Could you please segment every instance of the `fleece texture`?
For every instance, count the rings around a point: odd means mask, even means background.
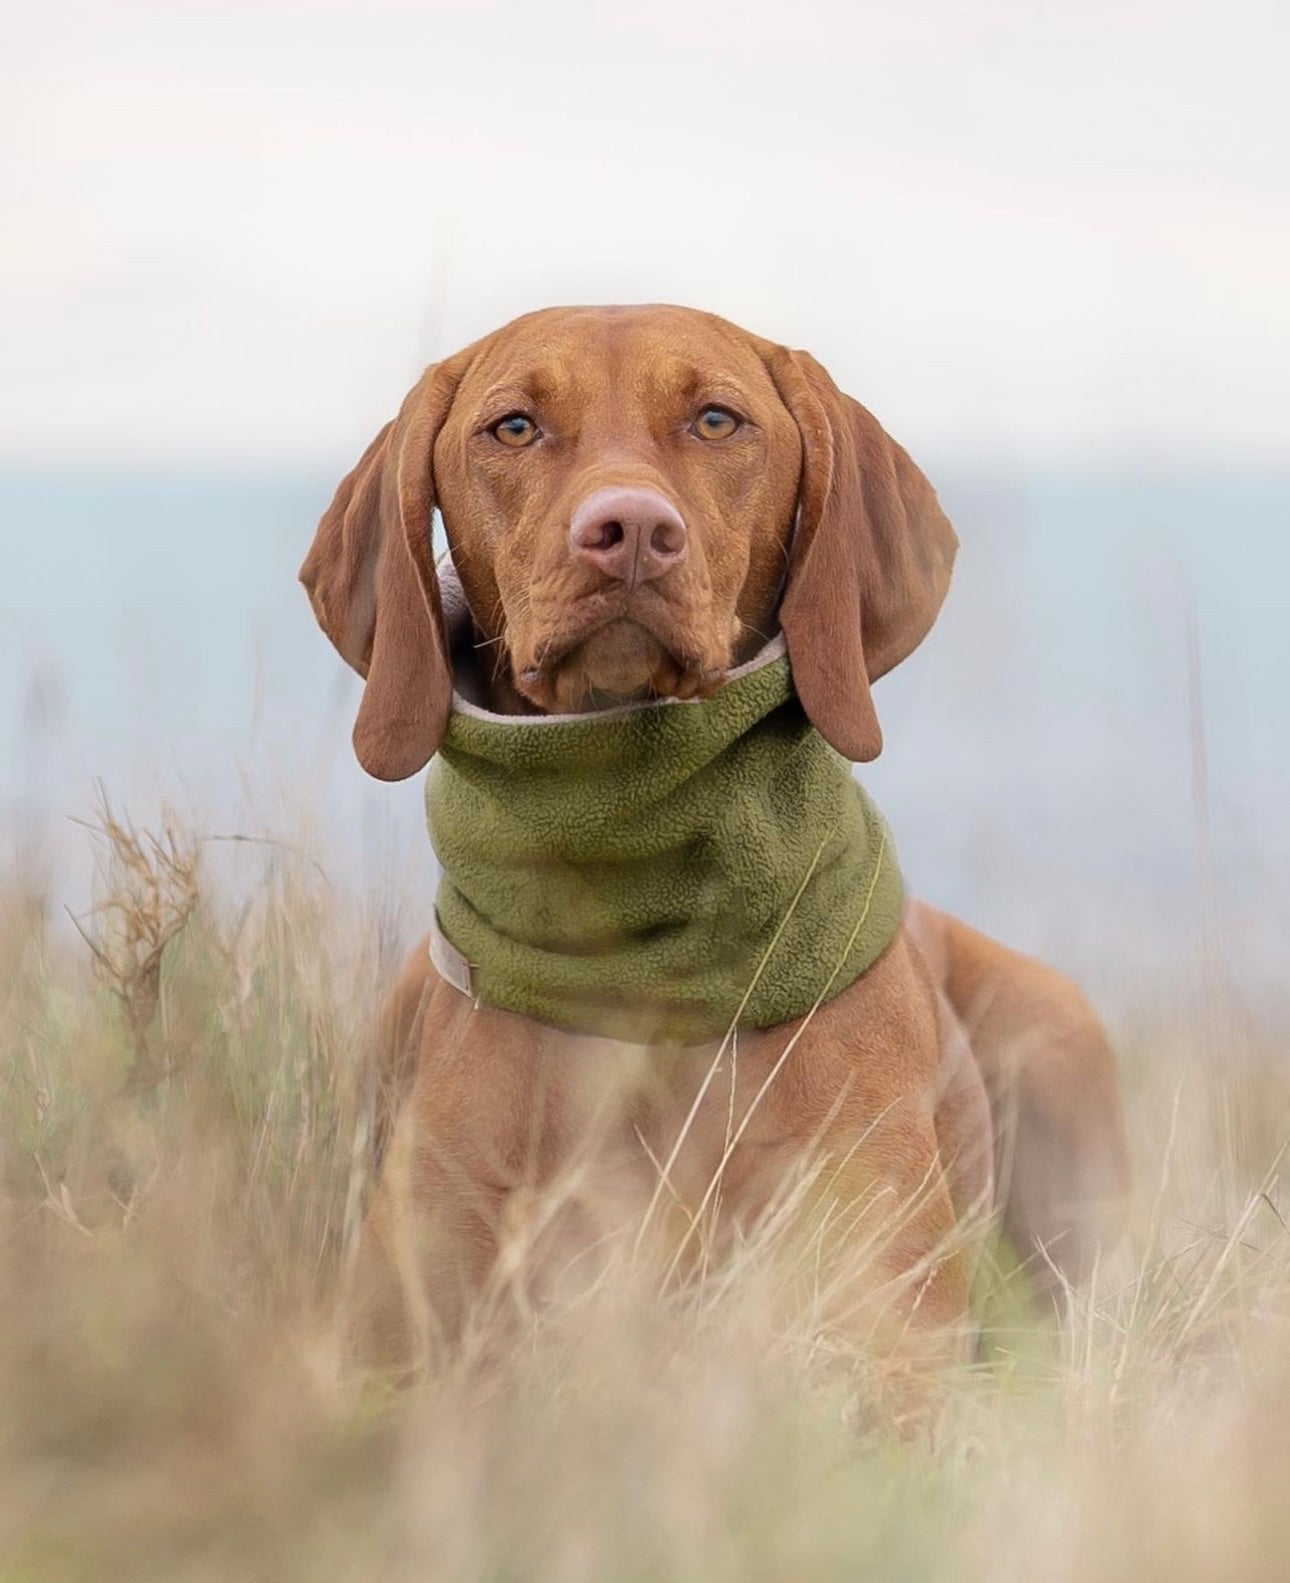
[[[456,695],[447,733],[427,780],[427,823],[443,872],[437,900],[438,929],[470,968],[470,992],[481,1002],[567,1029],[634,1041],[696,1043],[741,1027],[765,1027],[793,1020],[843,990],[887,948],[900,925],[902,884],[886,824],[843,760],[810,725],[797,701],[781,640],[704,701],[659,701],[581,716],[496,716]]]

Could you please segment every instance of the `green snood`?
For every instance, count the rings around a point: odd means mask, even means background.
[[[426,785],[429,832],[444,872],[437,897],[438,949],[458,971],[447,975],[477,1001],[568,1029],[642,1042],[698,1043],[735,1027],[765,1027],[795,1019],[851,984],[890,944],[901,920],[902,884],[885,823],[842,759],[809,724],[794,693],[781,638],[706,701],[665,700],[578,716],[506,717],[488,713],[457,695],[447,733]]]

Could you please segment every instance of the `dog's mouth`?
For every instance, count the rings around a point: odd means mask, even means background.
[[[698,644],[689,642],[684,627],[661,600],[635,600],[626,610],[620,603],[584,611],[582,621],[537,645],[533,660],[515,663],[515,684],[531,703],[549,712],[572,713],[596,710],[655,698],[708,696],[719,687],[728,665],[728,657],[704,653]]]

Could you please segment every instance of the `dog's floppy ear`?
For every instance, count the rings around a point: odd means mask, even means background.
[[[447,414],[461,373],[459,359],[431,366],[404,400],[398,416],[382,429],[341,484],[321,521],[300,575],[322,629],[346,661],[367,681],[352,736],[358,760],[369,773],[382,780],[401,780],[421,770],[436,751],[445,730],[451,702],[451,669],[431,545],[433,497],[432,460],[434,441]]]
[[[805,353],[774,347],[767,360],[773,378],[802,435],[803,457],[797,520],[780,614],[799,698],[812,723],[837,750],[852,761],[869,761],[881,753],[882,737],[869,685],[905,658],[927,634],[947,591],[958,540],[927,479],[868,411],[838,389],[826,371]]]

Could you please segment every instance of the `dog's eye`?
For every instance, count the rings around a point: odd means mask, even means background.
[[[701,411],[692,426],[692,431],[699,437],[706,440],[719,440],[731,436],[740,426],[740,421],[732,412],[717,406],[708,406]]]
[[[490,431],[499,442],[514,448],[524,447],[530,444],[537,438],[538,432],[537,426],[529,417],[522,413],[512,413],[492,425]]]

